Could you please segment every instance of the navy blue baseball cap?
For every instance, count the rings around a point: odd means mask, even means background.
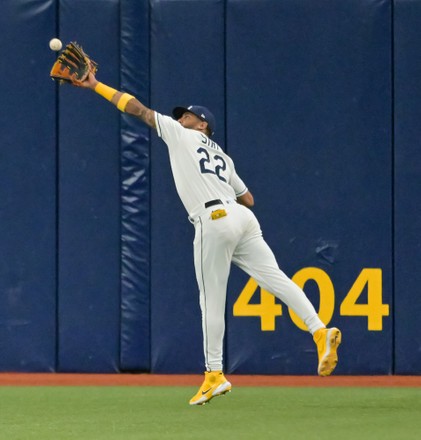
[[[200,119],[207,122],[212,135],[214,134],[215,128],[215,119],[213,114],[206,107],[197,105],[191,105],[187,107],[175,107],[172,112],[173,116],[176,120],[180,119],[185,112],[189,112],[192,113]]]

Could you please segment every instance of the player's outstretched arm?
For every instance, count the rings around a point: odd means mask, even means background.
[[[112,88],[98,81],[93,73],[91,71],[86,80],[78,84],[79,87],[88,88],[94,91],[108,100],[123,112],[130,114],[137,117],[151,127],[156,129],[156,127],[154,111],[145,106],[133,96],[127,93],[122,92]]]

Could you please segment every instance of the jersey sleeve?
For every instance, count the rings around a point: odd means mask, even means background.
[[[229,183],[235,191],[236,197],[240,197],[248,192],[248,188],[236,172],[234,166],[231,174]]]
[[[184,129],[179,123],[169,116],[163,115],[155,111],[155,119],[157,131],[158,136],[169,146],[172,144],[177,142],[181,137]]]

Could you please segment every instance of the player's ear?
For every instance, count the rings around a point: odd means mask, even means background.
[[[202,130],[204,130],[209,131],[207,130],[208,124],[206,121],[200,121],[199,125],[199,129]]]
[[[206,125],[205,130],[208,137],[211,137],[212,133],[211,128],[210,130],[209,123],[207,122],[205,122]]]

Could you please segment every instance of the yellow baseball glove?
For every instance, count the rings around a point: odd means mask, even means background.
[[[87,78],[90,72],[95,74],[98,69],[98,64],[94,61],[83,51],[82,47],[75,42],[69,42],[52,67],[50,74],[51,78],[62,84],[66,82],[77,86]]]

